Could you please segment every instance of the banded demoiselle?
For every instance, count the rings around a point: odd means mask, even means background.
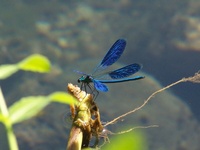
[[[139,71],[142,67],[142,65],[135,63],[131,64],[113,71],[110,71],[103,74],[95,75],[96,74],[104,70],[108,67],[115,63],[120,57],[122,54],[124,50],[126,45],[126,41],[123,39],[118,39],[112,46],[104,57],[100,64],[96,67],[92,74],[86,74],[82,72],[77,71],[78,73],[83,74],[78,80],[79,84],[81,81],[81,89],[84,85],[84,87],[89,86],[91,89],[90,84],[92,81],[94,85],[94,87],[97,91],[106,92],[108,91],[108,87],[103,83],[114,83],[130,81],[142,79],[144,78],[144,76],[140,76],[128,77]]]

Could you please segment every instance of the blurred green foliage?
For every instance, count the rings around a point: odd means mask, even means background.
[[[126,133],[118,135],[114,135],[110,140],[110,143],[102,147],[102,150],[148,150],[148,145],[146,137],[144,133],[138,129],[131,132]]]
[[[19,123],[27,119],[29,119],[37,114],[45,107],[52,102],[57,102],[67,104],[73,104],[76,102],[74,98],[70,95],[65,92],[55,92],[49,95],[45,96],[31,96],[22,98],[14,103],[13,105],[8,108],[7,109],[6,103],[0,87],[0,121],[4,124],[7,134],[10,150],[18,150],[18,146],[17,141],[15,135],[13,131],[13,125],[17,123]],[[51,67],[50,61],[49,61],[46,57],[39,54],[34,54],[15,64],[9,64],[1,65],[0,68],[0,80],[8,78],[10,76],[15,73],[19,70],[31,71],[35,72],[46,73],[50,71]]]
[[[0,68],[0,79],[5,79],[7,78],[19,70],[30,71],[44,73],[49,72],[51,68],[51,66],[50,62],[46,57],[39,54],[34,54],[30,56],[19,62],[15,64],[9,64],[1,65]]]

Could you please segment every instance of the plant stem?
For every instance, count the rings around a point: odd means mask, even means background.
[[[1,112],[4,117],[8,117],[9,115],[6,103],[5,104],[5,100],[0,86],[0,108]]]
[[[67,148],[67,150],[81,150],[83,135],[83,133],[80,128],[75,126],[74,124],[71,129],[71,130],[68,143]]]
[[[6,120],[6,125],[5,123],[7,133],[8,139],[10,150],[18,150],[18,146],[15,134],[14,135],[12,124],[9,119],[7,122]]]
[[[88,94],[84,91],[83,91],[78,87],[71,84],[68,84],[68,92],[72,95],[77,99],[78,103],[77,105],[71,105],[70,107],[71,111],[71,115],[73,118],[73,122],[68,142],[67,149],[68,150],[81,150],[81,148],[88,148],[92,137],[93,136],[97,137],[95,142],[94,147],[98,146],[99,136],[101,133],[103,129],[103,125],[101,123],[99,110],[96,104],[93,99],[93,95],[89,94]]]
[[[12,123],[9,117],[9,114],[7,106],[2,92],[1,87],[0,88],[0,109],[3,116],[4,117],[5,117],[4,121],[2,122],[5,126],[8,139],[10,150],[18,150],[18,146],[17,142],[16,137],[13,131]]]

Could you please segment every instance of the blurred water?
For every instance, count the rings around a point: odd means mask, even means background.
[[[53,91],[58,90],[66,90],[66,86],[68,82],[76,83],[79,76],[74,74],[73,69],[90,73],[93,69],[103,57],[112,44],[119,38],[125,38],[127,41],[127,47],[119,62],[126,64],[137,62],[143,64],[143,71],[147,73],[146,79],[153,79],[149,76],[152,75],[161,85],[165,86],[182,78],[190,76],[199,70],[200,59],[200,50],[193,46],[198,42],[198,27],[199,26],[198,18],[200,18],[199,9],[200,5],[198,1],[188,1],[184,0],[180,1],[166,1],[162,0],[150,1],[145,0],[139,1],[135,0],[103,1],[93,1],[89,0],[85,1],[57,1],[28,1],[18,0],[14,2],[2,1],[0,7],[0,64],[9,63],[15,63],[32,53],[40,53],[45,55],[51,60],[54,70],[48,75],[39,75],[28,73],[20,72],[8,79],[0,82],[8,104],[9,105],[23,96],[31,95],[48,94]],[[174,87],[169,90],[182,100],[182,103],[186,103],[193,113],[195,119],[199,120],[200,112],[199,108],[200,104],[199,98],[200,94],[198,84],[184,83]],[[92,59],[98,60],[85,66],[82,64]],[[60,113],[66,111],[64,106],[56,113],[54,117]],[[108,85],[111,89],[111,93],[116,91],[115,85]],[[139,92],[147,92],[144,86]],[[105,95],[100,93],[99,99],[104,98]],[[54,127],[59,131],[59,122]],[[195,21],[190,18],[195,15]],[[103,107],[101,111],[106,111]],[[129,95],[126,99],[130,99]],[[119,115],[121,112],[119,107]],[[113,107],[111,102],[110,107]],[[49,122],[48,127],[51,126]]]

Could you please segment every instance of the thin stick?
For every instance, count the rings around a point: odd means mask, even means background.
[[[123,114],[120,116],[105,124],[104,127],[109,126],[107,125],[113,124],[117,121],[126,116],[135,112],[139,110],[147,104],[151,98],[155,96],[157,94],[173,86],[182,82],[184,82],[189,81],[185,78],[184,78],[180,80],[165,87],[153,93],[146,99],[142,105],[124,114]]]
[[[112,133],[115,134],[122,134],[130,132],[133,130],[138,129],[144,129],[156,127],[160,127],[157,125],[151,125],[147,126],[137,126],[127,130],[116,133]]]

